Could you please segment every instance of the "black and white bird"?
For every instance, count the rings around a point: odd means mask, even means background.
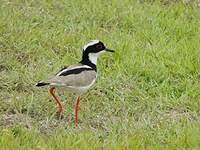
[[[76,128],[78,125],[78,112],[80,100],[80,96],[84,93],[95,83],[97,76],[97,69],[96,64],[97,66],[97,60],[100,54],[104,52],[115,52],[112,50],[107,48],[101,41],[97,40],[93,40],[83,46],[82,59],[78,64],[71,65],[62,69],[54,76],[49,78],[49,79],[41,81],[36,84],[36,86],[40,87],[45,86],[49,86],[49,91],[55,100],[57,105],[58,105],[58,114],[63,117],[64,110],[63,106],[60,100],[55,94],[56,89],[62,88],[66,89],[66,91],[74,93],[77,95],[77,99],[75,105],[75,117],[74,119]]]

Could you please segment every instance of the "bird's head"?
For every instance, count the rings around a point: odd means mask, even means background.
[[[83,51],[83,59],[87,59],[86,58],[90,60],[91,62],[92,63],[96,65],[98,56],[103,53],[106,52],[114,52],[114,50],[108,49],[104,44],[104,43],[98,40],[91,40],[90,42],[85,45],[84,44]]]

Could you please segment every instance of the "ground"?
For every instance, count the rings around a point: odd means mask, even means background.
[[[0,7],[0,128],[0,148],[5,149],[105,149],[200,149],[200,46],[200,8],[196,2],[169,1],[115,0],[110,1],[102,0],[91,1],[87,0],[61,1],[38,1],[13,1],[3,0]],[[73,106],[75,97],[68,95],[64,90],[59,93],[65,106],[65,115],[63,119],[56,119],[56,107],[46,88],[39,88],[35,86],[36,82],[56,73],[63,66],[80,61],[82,52],[81,47],[91,39],[101,39],[109,48],[117,50],[115,54],[104,54],[98,61],[98,78],[95,86],[82,96],[78,130],[74,127],[73,118]]]

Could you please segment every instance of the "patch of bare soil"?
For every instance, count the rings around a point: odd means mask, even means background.
[[[72,123],[72,119],[70,122],[68,118],[59,119],[56,117],[50,118],[52,119],[47,118],[43,120],[36,120],[25,114],[15,113],[8,113],[6,114],[1,115],[0,120],[0,127],[6,128],[10,128],[18,126],[25,127],[23,128],[30,129],[37,128],[40,133],[49,134],[53,133],[56,130],[65,128],[68,124],[69,122]]]
[[[19,125],[24,127],[28,129],[31,129],[32,127],[32,122],[33,122],[31,118],[28,116],[24,114],[3,114],[0,119],[0,126],[2,126],[6,128],[11,127],[15,127],[13,126]]]

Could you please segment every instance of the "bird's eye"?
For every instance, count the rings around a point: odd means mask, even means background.
[[[101,46],[100,44],[95,47],[98,49],[102,49],[102,44]]]

